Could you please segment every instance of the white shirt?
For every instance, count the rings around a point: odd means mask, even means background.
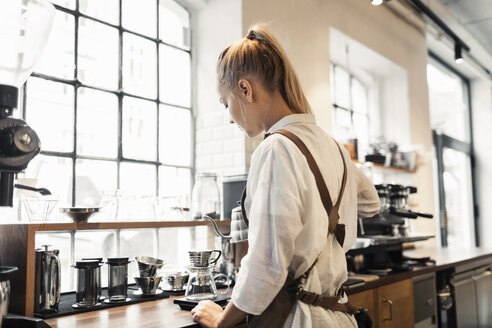
[[[357,217],[367,217],[376,214],[380,208],[378,195],[372,183],[352,162],[347,151],[343,150],[347,168],[347,182],[340,206],[340,222],[346,224],[346,233],[343,250],[332,233],[327,238],[328,218],[312,173],[304,156],[294,143],[284,136],[275,134],[263,140],[253,154],[247,185],[245,207],[249,222],[249,250],[241,262],[241,267],[232,296],[233,303],[242,311],[256,315],[261,314],[273,300],[285,282],[288,273],[296,278],[308,269],[319,255],[319,259],[305,285],[306,290],[332,297],[347,278],[345,253],[356,241]],[[283,118],[271,127],[268,133],[281,129],[291,131],[303,141],[312,154],[319,167],[334,204],[338,200],[343,174],[343,164],[339,150],[333,138],[316,125],[314,116],[310,114],[292,114]],[[357,327],[353,317],[341,312],[335,312],[296,301],[285,327],[323,327],[328,324],[335,327]]]

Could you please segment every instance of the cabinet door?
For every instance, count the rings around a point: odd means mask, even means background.
[[[478,327],[478,322],[475,283],[472,277],[474,272],[466,272],[455,275],[450,281],[454,288],[454,297],[456,312],[457,327]]]
[[[376,306],[376,302],[377,294],[376,289],[369,290],[349,295],[349,302],[356,307],[360,307],[366,309],[373,322],[374,327],[376,327],[378,320],[377,316],[378,314]]]
[[[477,270],[474,273],[473,279],[475,280],[477,297],[478,323],[480,327],[485,327],[492,323],[492,275],[491,266],[486,268]]]
[[[386,327],[395,327],[402,328],[409,327],[414,327],[414,313],[413,290],[413,286],[411,278],[402,281],[380,287],[377,290],[377,303],[379,322],[379,327],[383,328]]]

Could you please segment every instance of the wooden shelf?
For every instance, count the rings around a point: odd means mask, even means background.
[[[164,228],[187,227],[203,226],[210,225],[210,221],[200,220],[195,221],[155,221],[111,222],[99,222],[77,223],[65,222],[67,223],[43,223],[41,224],[35,223],[17,224],[27,226],[29,230],[38,231],[67,231],[90,230],[113,229],[132,229],[155,228]],[[230,220],[225,220],[223,221],[216,221],[218,226],[230,226]]]
[[[29,223],[7,224],[0,224],[0,253],[1,265],[8,265],[18,267],[18,272],[11,280],[11,303],[9,309],[10,313],[33,317],[34,303],[35,261],[35,238],[37,232],[60,231],[79,231],[98,230],[161,228],[191,227],[202,226],[207,226],[209,234],[214,235],[212,225],[209,221],[201,220],[199,221],[157,221],[115,222],[61,223]],[[226,227],[230,225],[230,220],[216,221],[217,225],[221,227]]]
[[[402,173],[415,173],[417,169],[411,170],[403,168],[396,167],[390,166],[386,166],[382,164],[371,162],[360,162],[357,160],[352,160],[354,163],[359,164],[371,163],[374,167],[379,168],[386,170],[390,170]]]

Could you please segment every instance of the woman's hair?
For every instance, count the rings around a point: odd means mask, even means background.
[[[296,113],[311,113],[311,108],[306,98],[293,68],[285,53],[278,42],[268,30],[262,26],[255,25],[249,29],[246,37],[228,46],[219,56],[217,64],[217,76],[219,87],[225,90],[234,92],[238,81],[242,78],[253,76],[260,80],[269,92],[278,89],[284,100],[291,109]]]

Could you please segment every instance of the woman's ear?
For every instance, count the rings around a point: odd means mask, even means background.
[[[244,79],[240,79],[238,82],[238,86],[240,93],[240,98],[248,102],[252,102],[253,100],[253,89],[251,84],[248,80]]]

